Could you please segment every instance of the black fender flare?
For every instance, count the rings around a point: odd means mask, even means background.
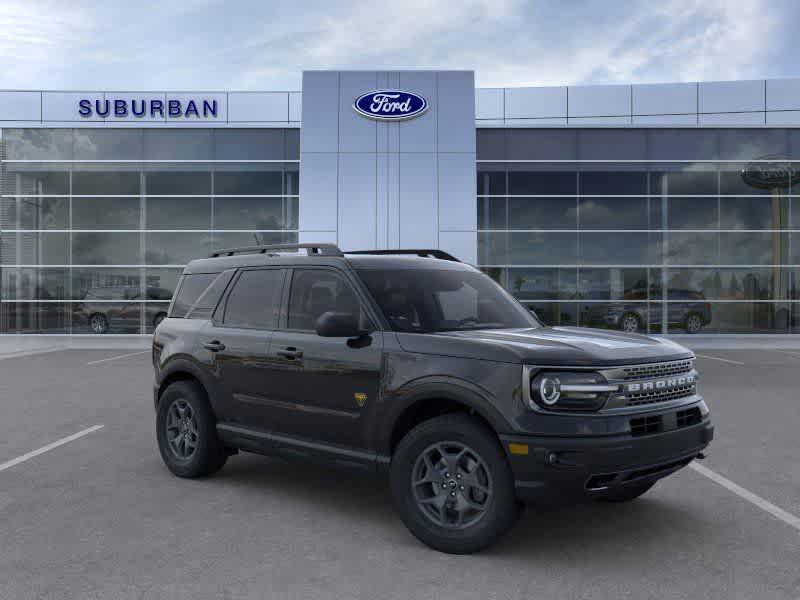
[[[391,454],[391,441],[393,430],[404,413],[416,404],[433,399],[445,399],[457,402],[474,411],[487,422],[497,434],[506,433],[513,431],[508,421],[496,407],[497,403],[488,391],[468,381],[454,377],[440,376],[428,376],[410,382],[392,394],[387,400],[387,408],[373,440],[373,446],[378,454],[386,456]]]
[[[218,391],[219,383],[208,372],[195,362],[195,360],[186,355],[178,355],[169,359],[160,369],[158,385],[159,385],[158,400],[166,386],[165,384],[177,374],[182,373],[190,375],[201,383],[205,389],[211,407],[215,414],[217,414],[217,406],[215,406],[215,400],[220,398]]]

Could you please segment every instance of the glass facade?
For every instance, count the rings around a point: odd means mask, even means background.
[[[297,241],[299,188],[299,129],[96,129],[5,129],[0,133],[0,333],[149,333],[165,312],[183,266],[191,259],[207,255],[213,248]]]
[[[800,130],[792,129],[481,129],[477,130],[478,265],[532,309],[548,324],[616,328],[654,333],[800,333]]]

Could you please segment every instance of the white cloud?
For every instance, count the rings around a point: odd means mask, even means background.
[[[772,77],[796,68],[794,64],[775,64],[772,59],[795,43],[786,24],[792,22],[793,2],[783,4],[764,0],[663,0],[652,2],[480,0],[379,2],[270,0],[262,1],[185,0],[180,5],[146,0],[135,6],[107,0],[103,5],[77,0],[42,4],[33,0],[6,0],[0,7],[0,87],[37,87],[131,89],[298,89],[301,70],[316,68],[474,68],[478,86],[558,85],[575,83],[644,82]]]

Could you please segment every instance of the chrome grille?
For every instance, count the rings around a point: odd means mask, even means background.
[[[671,389],[666,391],[658,391],[627,395],[627,406],[637,406],[667,401],[681,398],[695,394],[695,385],[690,385]]]
[[[647,364],[622,368],[624,381],[628,380],[652,378],[684,373],[691,371],[693,367],[693,360],[688,360],[674,361],[661,363]]]
[[[623,389],[630,383],[643,383],[654,382],[668,378],[692,374],[694,369],[694,361],[690,359],[658,363],[637,365],[620,368],[616,375],[620,381],[624,382]],[[626,405],[632,407],[666,402],[690,396],[697,392],[696,382],[688,382],[684,385],[645,389],[638,391],[626,391],[624,395]]]

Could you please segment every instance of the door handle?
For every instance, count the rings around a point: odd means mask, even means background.
[[[203,347],[208,350],[212,352],[217,352],[221,351],[225,349],[225,345],[216,339],[212,341],[203,343]]]
[[[276,354],[288,360],[293,360],[302,358],[303,354],[303,351],[293,347],[287,347],[286,349],[277,351]]]

